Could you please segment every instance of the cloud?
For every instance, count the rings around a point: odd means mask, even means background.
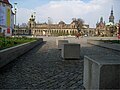
[[[73,17],[74,18],[80,18],[84,19],[85,23],[91,24],[90,25],[91,27],[95,26],[96,22],[98,21],[101,16],[103,17],[106,22],[108,22],[108,17],[109,19],[110,12],[112,5],[117,5],[117,3],[120,3],[120,1],[118,0],[92,0],[88,2],[87,3],[82,1],[83,0],[53,0],[55,1],[50,1],[49,3],[41,5],[42,6],[37,6],[33,9],[19,8],[18,15],[18,22],[27,22],[29,17],[30,17],[30,13],[31,14],[34,12],[36,12],[36,21],[43,22],[47,22],[48,17],[51,17],[53,21],[53,22],[57,22],[57,23],[61,20],[65,21],[66,23],[70,23]],[[118,15],[114,17],[118,17],[116,19],[117,22],[119,18],[120,20],[120,13],[118,13],[113,15]],[[115,6],[113,11],[118,10],[117,8],[119,7]]]

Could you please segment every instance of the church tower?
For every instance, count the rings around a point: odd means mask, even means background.
[[[34,28],[36,22],[35,21],[35,16],[31,15],[31,18],[29,19],[28,26],[30,28]]]
[[[28,28],[31,30],[29,30],[29,34],[32,34],[33,30],[33,27],[34,29],[36,24],[35,20],[35,16],[33,15],[31,15],[31,19],[30,17],[28,24]]]
[[[109,22],[112,22],[114,25],[114,21],[113,10],[113,6],[111,12],[109,19]]]

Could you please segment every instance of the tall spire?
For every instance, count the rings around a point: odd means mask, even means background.
[[[109,22],[112,22],[114,25],[114,18],[113,11],[113,7],[112,5],[111,13],[109,18]]]
[[[101,17],[100,20],[101,23],[103,23],[103,17]]]
[[[111,16],[113,16],[113,5],[111,11]]]

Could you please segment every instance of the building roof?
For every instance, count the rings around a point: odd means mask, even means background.
[[[89,28],[87,26],[83,25],[83,28],[85,29]]]
[[[65,24],[65,22],[61,21],[60,20],[59,24]]]
[[[113,22],[108,22],[110,23],[106,23],[107,26],[114,25]]]
[[[4,3],[9,4],[10,4],[8,0],[3,0]]]
[[[0,0],[0,2],[10,5],[12,8],[12,6],[9,1],[10,0]]]

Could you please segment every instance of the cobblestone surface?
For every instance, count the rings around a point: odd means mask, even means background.
[[[82,44],[81,45],[81,59],[79,60],[63,60],[61,57],[61,51],[57,49],[57,47],[55,43],[55,38],[51,37],[50,38],[44,37],[44,40],[47,41],[33,49],[29,52],[22,56],[18,58],[1,69],[0,70],[0,89],[84,89],[83,84],[83,59],[84,55],[103,54],[103,55],[112,54],[112,55],[116,54],[116,52],[110,51],[107,49],[91,45],[86,44],[86,38],[77,39],[73,38],[68,38],[69,42],[78,43]]]
[[[44,44],[37,47],[32,50],[26,54],[12,62],[0,70],[0,88],[3,89],[58,89],[79,88],[83,88],[82,84],[83,82],[82,80],[83,76],[82,71],[83,73],[83,62],[79,60],[74,61],[70,60],[64,61],[61,57],[61,51],[57,49],[57,47],[55,44],[55,38],[53,42],[52,40],[50,41],[44,42]]]

